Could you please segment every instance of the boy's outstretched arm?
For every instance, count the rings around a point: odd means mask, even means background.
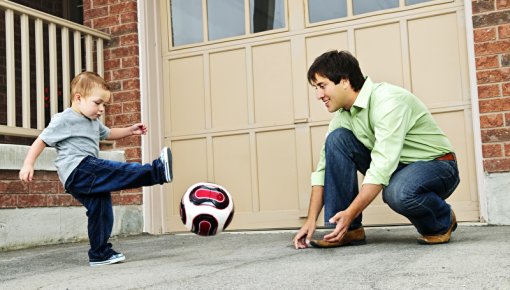
[[[46,144],[38,137],[31,146],[28,152],[23,165],[19,173],[19,179],[25,182],[31,182],[34,174],[34,165],[36,160],[39,156],[46,146]]]
[[[135,135],[142,135],[146,134],[147,130],[147,127],[142,123],[138,123],[128,127],[122,128],[112,128],[111,127],[109,136],[105,139],[110,140],[115,140],[123,138],[128,136]]]

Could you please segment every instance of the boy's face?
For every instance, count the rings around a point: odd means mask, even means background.
[[[92,120],[99,118],[105,111],[105,103],[109,101],[110,93],[102,88],[97,87],[92,89],[91,93],[87,96],[75,95],[75,100],[73,103],[73,108],[77,109],[83,115]]]
[[[348,90],[345,89],[345,80],[341,80],[336,86],[332,81],[327,78],[317,74],[315,76],[315,81],[312,85],[316,90],[316,95],[317,99],[322,101],[329,112],[334,112],[342,108],[346,109],[350,109],[350,106],[348,98]]]

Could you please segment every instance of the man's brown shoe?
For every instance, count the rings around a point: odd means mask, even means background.
[[[353,230],[348,231],[342,239],[341,241],[335,242],[331,242],[323,240],[311,240],[310,243],[313,247],[320,248],[329,248],[342,246],[347,245],[361,245],[366,244],[366,238],[364,228],[360,226],[360,228]]]
[[[425,235],[417,239],[417,242],[421,244],[431,245],[436,244],[448,243],[450,239],[452,232],[456,230],[457,226],[456,218],[454,213],[452,209],[452,223],[448,230],[444,234],[436,235],[430,235],[432,236]]]

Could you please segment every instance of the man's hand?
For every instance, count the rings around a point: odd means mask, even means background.
[[[340,211],[331,218],[329,220],[330,223],[336,223],[336,226],[334,231],[326,235],[325,235],[323,239],[330,242],[336,242],[341,240],[347,232],[351,223],[354,218],[346,211]]]
[[[313,221],[307,221],[302,227],[296,235],[293,240],[293,243],[295,247],[295,249],[303,249],[307,248],[314,232],[315,232],[316,226],[315,222]]]

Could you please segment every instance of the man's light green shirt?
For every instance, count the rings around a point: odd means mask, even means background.
[[[351,130],[358,140],[366,146],[371,152],[371,164],[365,175],[363,184],[375,184],[388,185],[391,176],[397,167],[399,163],[409,164],[418,161],[428,161],[453,151],[450,142],[435,121],[425,105],[414,95],[405,89],[386,83],[373,83],[368,76],[359,94],[350,110],[339,109],[329,124],[328,133],[338,128],[345,128]],[[312,185],[324,185],[324,176],[326,164],[324,146],[323,146],[316,171],[312,173],[311,180]]]

